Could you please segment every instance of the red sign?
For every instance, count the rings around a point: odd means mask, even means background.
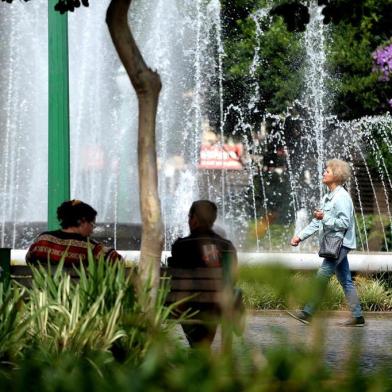
[[[200,169],[239,170],[243,170],[243,165],[241,161],[241,157],[243,154],[243,148],[242,144],[229,145],[227,144],[222,145],[216,144],[212,145],[208,144],[204,144],[201,146],[200,157],[200,161],[198,167]]]

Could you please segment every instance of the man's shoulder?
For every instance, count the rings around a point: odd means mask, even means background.
[[[172,246],[177,246],[187,242],[191,240],[190,236],[185,236],[187,237],[179,237],[173,242]]]
[[[222,243],[227,245],[230,248],[235,248],[233,244],[229,239],[225,238],[218,234],[214,232],[214,236],[217,241],[221,241]]]
[[[207,234],[203,234],[205,235],[201,235],[193,236],[192,235],[185,237],[180,237],[175,240],[172,246],[174,247],[183,246],[189,246],[192,244],[208,242],[212,242],[225,248],[235,249],[233,244],[229,239],[224,238],[217,234],[213,235]]]
[[[183,237],[178,237],[174,242],[174,243],[179,242],[181,242],[190,238],[190,235]]]
[[[198,241],[190,236],[185,236],[187,237],[180,237],[175,240],[172,245],[172,255],[180,255],[181,259],[183,256],[183,254],[187,253],[190,251],[194,250]]]

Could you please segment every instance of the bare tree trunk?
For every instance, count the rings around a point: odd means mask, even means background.
[[[136,44],[128,24],[128,11],[132,0],[112,0],[107,11],[106,20],[114,45],[134,87],[137,95],[139,108],[138,139],[138,157],[140,200],[142,223],[142,237],[139,270],[143,282],[151,280],[154,298],[159,281],[160,261],[163,244],[162,226],[158,188],[155,131],[157,108],[161,84],[159,75],[147,66]]]

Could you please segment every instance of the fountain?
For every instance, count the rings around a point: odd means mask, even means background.
[[[193,199],[210,198],[218,203],[221,218],[219,224],[242,251],[288,251],[288,240],[296,229],[305,224],[313,208],[318,205],[323,191],[320,181],[325,158],[335,156],[362,163],[353,166],[354,178],[350,186],[359,211],[357,223],[360,227],[360,249],[370,250],[361,176],[363,172],[374,193],[383,249],[390,250],[388,224],[392,227],[390,200],[392,183],[374,136],[376,131],[392,151],[390,116],[368,117],[349,122],[339,121],[329,110],[325,71],[327,32],[322,20],[321,7],[310,5],[311,20],[302,40],[306,49],[304,95],[283,113],[260,113],[262,120],[256,128],[245,119],[258,111],[257,102],[263,96],[254,77],[260,60],[257,48],[249,69],[251,97],[245,108],[234,102],[224,102],[222,64],[225,54],[223,50],[219,0],[148,1],[136,0],[132,4],[131,25],[136,39],[149,66],[158,70],[163,82],[157,118],[157,147],[159,171],[159,186],[165,229],[165,248],[169,249],[173,239],[187,233],[186,220],[188,209]],[[99,234],[120,249],[136,249],[140,220],[136,161],[137,110],[136,97],[114,50],[105,23],[105,16],[108,0],[91,2],[90,8],[81,8],[69,17],[71,164],[71,196],[88,202],[98,210]],[[0,17],[4,42],[0,57],[3,73],[0,82],[1,100],[6,103],[0,115],[0,247],[26,248],[37,233],[45,228],[47,199],[47,56],[46,0],[35,0],[28,3],[15,2]],[[214,131],[221,151],[231,144],[224,141],[227,116],[236,114],[237,123],[232,131],[233,138],[242,144],[249,158],[242,161],[245,170],[219,170],[198,168],[203,133]],[[262,21],[268,21],[270,9],[263,9],[252,15],[258,37],[263,34]],[[376,185],[365,159],[368,152],[377,158],[380,181]],[[314,243],[310,242],[302,250],[314,250]]]
[[[256,137],[257,145],[245,143],[252,154],[256,148],[263,160],[250,163],[248,170],[255,179],[254,184],[263,201],[259,205],[258,223],[254,225],[254,244],[253,249],[257,251],[288,250],[288,242],[294,231],[298,230],[309,222],[312,210],[318,206],[324,191],[321,182],[323,167],[326,160],[333,157],[345,159],[351,162],[354,176],[349,187],[354,199],[357,211],[357,225],[359,229],[359,249],[367,251],[372,250],[390,250],[392,225],[390,204],[392,191],[391,176],[383,159],[376,135],[384,142],[391,152],[391,139],[392,119],[390,115],[367,117],[348,122],[340,121],[330,110],[331,95],[327,90],[327,82],[330,77],[326,70],[326,57],[328,41],[328,27],[323,24],[322,7],[318,7],[315,1],[309,4],[310,20],[302,39],[305,52],[303,64],[304,84],[303,96],[286,109],[286,113],[264,113],[261,117],[262,137]],[[226,113],[235,112],[237,116],[238,135],[248,134],[247,140],[254,139],[255,127],[242,119],[257,115],[257,107],[254,103],[261,99],[263,92],[259,90],[255,76],[255,68],[261,61],[257,45],[254,51],[254,58],[249,68],[249,75],[255,82],[250,84],[251,94],[248,106],[229,105],[226,109]],[[364,203],[370,199],[373,201],[374,220],[377,221],[378,243],[369,244],[369,207],[365,208]],[[263,34],[262,27],[269,23],[269,13],[259,9],[252,17],[257,37]],[[280,235],[282,239],[279,245],[271,245],[271,236],[276,239],[277,235],[271,222],[271,217],[280,223]],[[373,155],[377,163],[377,176],[367,165],[367,158],[369,154]],[[312,242],[308,240],[300,248],[307,251],[317,249],[317,238]],[[289,206],[285,211],[278,211],[276,199],[281,200],[282,193],[286,193],[285,202],[279,204]],[[252,192],[248,202],[256,211],[255,188],[251,188]],[[282,184],[271,188],[274,175],[276,182]],[[371,189],[370,195],[364,191],[364,185]],[[288,185],[288,189],[278,191],[284,184]],[[266,151],[273,151],[272,159]]]
[[[2,39],[0,60],[3,72],[0,81],[0,92],[3,105],[0,117],[0,230],[0,246],[24,247],[28,244],[22,238],[30,240],[35,233],[28,223],[23,225],[23,230],[19,230],[18,224],[22,222],[46,221],[47,153],[47,117],[48,107],[46,98],[48,94],[47,83],[47,40],[40,38],[47,36],[47,24],[45,8],[45,2],[33,2],[27,6],[19,1],[7,8],[2,5],[1,19]]]
[[[116,246],[125,246],[116,242],[121,230],[128,230],[130,225],[138,225],[140,221],[136,159],[137,111],[136,97],[114,50],[105,22],[105,13],[109,1],[97,1],[69,16],[70,101],[71,155],[71,197],[80,198],[97,208],[101,231],[107,232]],[[198,198],[197,171],[202,123],[210,110],[205,101],[206,91],[213,86],[221,86],[220,6],[219,1],[196,1],[170,2],[157,0],[152,2],[134,1],[132,5],[131,20],[132,29],[148,64],[159,72],[163,82],[157,121],[157,144],[159,167],[159,182],[167,247],[179,235],[185,233],[187,212],[191,201]],[[2,136],[0,174],[2,181],[0,201],[0,220],[1,246],[26,247],[37,233],[36,229],[30,231],[10,230],[10,226],[35,226],[27,222],[45,222],[47,199],[46,191],[47,121],[46,85],[47,65],[47,24],[45,18],[46,1],[36,0],[28,4],[13,3],[2,16],[1,25],[4,31],[10,32],[7,49],[0,61],[7,74],[2,80],[2,101],[8,103],[1,117],[1,129],[6,131]],[[31,85],[27,96],[21,97],[20,85]],[[20,62],[27,63],[24,67],[14,66]],[[28,66],[28,62],[34,61],[34,66]]]

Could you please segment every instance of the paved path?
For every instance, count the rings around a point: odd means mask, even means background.
[[[354,346],[359,349],[360,356],[359,363],[362,370],[371,372],[386,364],[392,365],[392,313],[381,313],[371,312],[363,314],[367,324],[363,327],[342,327],[337,324],[351,317],[349,312],[336,312],[326,313],[314,319],[311,325],[305,325],[289,316],[285,311],[261,311],[248,314],[247,323],[243,339],[254,349],[258,349],[262,352],[269,348],[280,344],[297,346],[304,345],[310,348],[313,342],[319,342],[320,330],[324,333],[324,352],[326,364],[336,371],[343,371]],[[213,343],[213,350],[220,350],[220,328]],[[178,330],[181,339],[185,342],[185,338],[179,327]],[[323,329],[317,328],[318,323],[326,327]]]
[[[353,345],[360,346],[360,367],[371,371],[386,363],[392,363],[392,313],[365,313],[366,325],[362,328],[351,328],[339,326],[338,322],[344,320],[351,315],[346,312],[335,312],[316,319],[315,323],[322,323],[326,326],[325,333],[325,353],[326,363],[335,369],[340,369],[348,357]],[[282,311],[268,311],[255,313],[248,315],[247,327],[245,333],[245,340],[253,346],[264,350],[273,345],[288,342],[295,344],[304,344],[308,346],[312,344],[316,330],[315,326],[307,326],[292,318]]]

